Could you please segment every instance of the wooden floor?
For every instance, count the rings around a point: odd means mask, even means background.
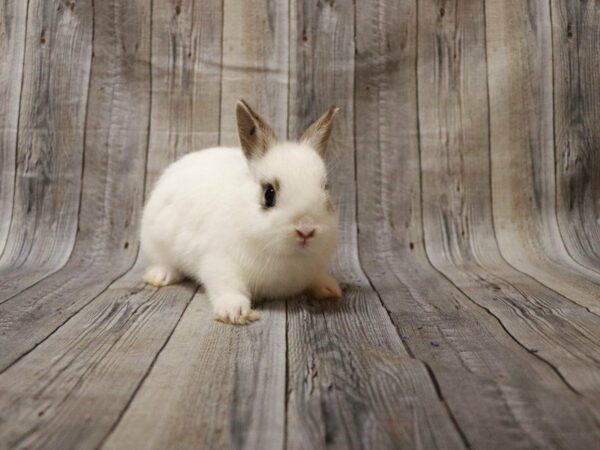
[[[0,17],[0,448],[88,449],[242,448],[247,449],[312,448],[532,448],[599,449],[600,441],[600,4],[592,0],[374,0],[364,1],[334,0],[1,0]],[[234,103],[242,97],[269,119],[280,136],[297,137],[304,126],[333,103],[342,108],[332,139],[331,180],[344,238],[332,271],[344,285],[344,299],[332,304],[303,299],[261,304],[261,321],[243,328],[214,323],[204,291],[190,282],[157,290],[142,283],[143,257],[138,257],[140,212],[147,192],[164,166],[187,152],[209,146],[236,144]]]

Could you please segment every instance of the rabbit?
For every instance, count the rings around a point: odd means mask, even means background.
[[[142,214],[141,247],[152,263],[143,276],[147,283],[159,287],[176,283],[187,277],[194,279],[204,286],[212,305],[215,320],[233,324],[247,324],[259,319],[259,314],[251,308],[253,298],[286,298],[304,293],[318,299],[340,298],[342,294],[339,284],[327,271],[338,242],[338,219],[328,193],[326,168],[324,158],[334,119],[339,108],[332,107],[307,129],[298,142],[279,141],[270,126],[242,99],[236,105],[237,126],[241,148],[210,148],[188,154],[172,164],[162,174],[152,192]]]

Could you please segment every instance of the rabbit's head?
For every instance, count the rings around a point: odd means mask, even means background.
[[[269,125],[243,101],[239,101],[236,108],[238,131],[242,150],[247,159],[251,174],[256,184],[256,206],[259,210],[259,219],[250,233],[253,239],[259,241],[264,250],[270,253],[304,255],[308,257],[312,255],[330,255],[335,248],[337,239],[337,217],[328,192],[327,174],[324,158],[335,115],[339,108],[331,108],[306,130],[298,142],[280,142]]]

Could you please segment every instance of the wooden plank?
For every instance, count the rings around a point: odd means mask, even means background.
[[[107,449],[135,448],[143,442],[144,448],[282,448],[285,414],[284,402],[280,399],[285,387],[284,377],[280,376],[285,370],[285,340],[271,323],[285,316],[285,304],[281,302],[265,305],[261,310],[261,320],[249,326],[241,327],[226,326],[213,320],[211,306],[205,294],[196,294],[168,344],[158,358],[155,365],[117,427],[103,447]]]
[[[3,100],[0,104],[0,166],[2,173],[0,180],[0,255],[5,245],[12,214],[15,174],[17,135],[25,43],[27,12],[27,2],[16,0],[11,0],[0,3],[0,96]]]
[[[434,1],[420,8],[420,29],[423,33],[419,48],[419,113],[420,117],[425,241],[431,262],[475,302],[497,317],[507,332],[526,349],[536,349],[536,356],[548,362],[564,379],[567,384],[594,405],[600,391],[600,370],[596,367],[600,356],[600,346],[586,344],[600,341],[600,318],[509,266],[502,259],[495,242],[490,203],[487,96],[476,95],[486,91],[483,4],[456,5],[454,9],[445,4],[446,18],[439,18],[439,6]],[[552,178],[554,172],[545,175]]]
[[[596,77],[600,70],[600,56],[597,51],[600,41],[598,26],[600,19],[600,8],[597,2],[586,1],[582,2],[551,1],[553,52],[553,73],[555,148],[556,154],[557,212],[561,233],[568,251],[576,261],[596,271],[600,270],[600,199],[600,153],[598,149],[600,142],[600,92],[597,88]]]
[[[474,272],[469,263],[474,253],[492,248],[482,232],[490,223],[489,187],[485,193],[486,167],[479,162],[486,153],[486,131],[485,96],[469,94],[470,90],[485,89],[485,61],[481,36],[483,29],[481,3],[427,1],[419,4],[419,58],[417,79],[416,3],[406,3],[402,7],[384,2],[364,4],[357,14],[357,44],[356,115],[364,126],[357,134],[358,185],[371,187],[358,192],[361,260],[373,284],[380,294],[410,353],[426,363],[438,384],[441,394],[470,446],[492,448],[547,446],[569,447],[576,439],[581,447],[592,447],[598,436],[592,411],[563,381],[552,368],[513,339],[495,318],[468,298],[431,267],[428,257],[447,272],[456,264],[469,275]],[[423,206],[429,254],[424,250],[421,214],[417,110],[418,106],[423,164]],[[490,283],[481,289],[487,279],[473,277],[469,281],[473,300],[496,287],[499,302],[506,294],[505,288]],[[437,230],[439,210],[447,215],[449,233],[444,234]],[[475,150],[481,146],[485,152],[477,155]],[[452,259],[443,266],[444,257]]]
[[[342,243],[334,267],[334,275],[346,285],[344,297],[340,302],[328,303],[304,300],[288,302],[288,418],[287,448],[323,448],[330,445],[339,448],[407,448],[421,446],[425,448],[460,448],[463,443],[437,392],[425,366],[407,353],[399,336],[361,269],[356,248],[357,239],[355,202],[356,188],[354,177],[353,102],[348,93],[354,90],[354,5],[340,2],[292,2],[292,73],[289,126],[292,137],[298,136],[308,122],[333,103],[341,107],[330,148],[330,158],[332,194],[341,216]]]
[[[174,334],[118,425],[106,442],[105,448],[121,448],[139,445],[150,448],[179,448],[200,447],[223,448],[282,448],[284,440],[285,400],[285,303],[259,305],[261,320],[247,327],[228,326],[214,322],[208,300],[204,295],[197,295]],[[226,2],[222,19],[226,30],[235,30],[240,41],[229,41],[223,48],[223,59],[231,62],[243,54],[243,61],[252,61],[259,66],[269,65],[273,70],[248,85],[236,86],[223,79],[223,96],[230,99],[223,102],[221,114],[225,120],[234,121],[232,114],[237,96],[252,99],[255,91],[265,92],[268,88],[275,98],[286,99],[287,85],[276,82],[282,72],[287,73],[287,58],[275,59],[271,47],[244,47],[248,41],[258,40],[287,48],[288,31],[287,4],[272,2],[265,6],[260,2],[250,2],[244,5],[253,14],[241,15],[234,5]],[[153,60],[162,61],[176,57],[164,54],[177,42],[186,47],[188,25],[169,25],[173,10],[163,8],[154,10]],[[184,13],[192,8],[197,18],[210,14],[212,23],[221,23],[219,2],[194,2],[177,2],[182,11],[177,20],[186,20]],[[153,122],[163,120],[161,115],[154,115],[155,105],[182,101],[188,96],[184,86],[165,84],[165,90],[155,91],[155,97],[166,96],[153,103]],[[171,128],[166,132],[177,140],[184,140],[193,122],[188,116],[193,111],[182,109],[177,116],[165,121]],[[206,34],[208,41],[194,44],[193,49],[202,48],[210,61],[218,61],[222,42],[214,42],[214,35]],[[286,120],[287,101],[272,104],[273,116],[265,115],[268,119]],[[165,162],[172,154],[155,145],[152,137],[151,157]],[[258,13],[265,7],[271,17],[283,18],[272,28],[267,26]],[[211,111],[216,99],[212,97],[196,106],[197,111]],[[229,65],[228,76],[239,77],[246,69]],[[171,72],[161,75],[167,80],[175,78],[178,69],[170,67]],[[235,122],[222,122],[221,132],[235,128]],[[154,82],[161,86],[162,81],[154,73]],[[172,29],[181,30],[182,34],[170,35]],[[168,46],[159,41],[172,39]],[[218,88],[210,92],[218,95]],[[202,71],[195,76],[202,78]]]
[[[0,345],[4,350],[0,355],[0,372],[28,352],[106,288],[132,266],[138,252],[138,230],[144,191],[145,156],[147,147],[150,103],[149,57],[150,51],[150,17],[144,2],[128,2],[116,3],[96,2],[94,6],[94,55],[89,95],[89,109],[94,112],[88,115],[86,130],[85,164],[83,176],[77,240],[71,257],[63,268],[0,305]]]
[[[274,0],[262,1],[253,0],[241,2],[233,0],[224,0],[222,79],[221,125],[221,146],[238,146],[239,142],[237,132],[235,117],[235,102],[242,97],[257,111],[266,118],[278,137],[284,139],[287,134],[287,126],[289,39],[288,35],[289,13],[289,3]]]
[[[494,220],[501,252],[508,262],[519,270],[528,274],[575,302],[600,315],[600,308],[597,297],[600,274],[576,263],[567,252],[563,244],[556,217],[555,177],[548,175],[554,173],[553,119],[552,110],[552,48],[549,6],[547,2],[507,2],[486,2],[488,72],[489,76],[490,120],[493,208]]]
[[[165,344],[186,307],[196,287],[189,283],[157,290],[142,283],[140,270],[133,270],[81,311],[33,351],[0,375],[0,404],[5,405],[0,412],[0,447],[43,448],[50,449],[97,447],[117,421],[139,385],[150,369],[157,354]]]
[[[72,8],[62,1],[29,0],[28,4],[27,29],[17,148],[13,214],[6,245],[0,261],[0,278],[2,282],[0,303],[64,265],[73,247],[76,232],[81,180],[84,130],[91,55],[92,23],[91,1],[82,1]]]
[[[151,188],[159,175],[169,163],[192,151],[217,145],[219,141],[221,76],[222,16],[223,0],[201,1],[183,0],[170,0],[153,3],[152,20],[152,121],[147,176],[147,191]]]

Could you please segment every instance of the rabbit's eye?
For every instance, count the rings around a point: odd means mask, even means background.
[[[270,208],[275,206],[276,202],[276,191],[273,185],[269,183],[264,186],[264,204],[266,208]]]

